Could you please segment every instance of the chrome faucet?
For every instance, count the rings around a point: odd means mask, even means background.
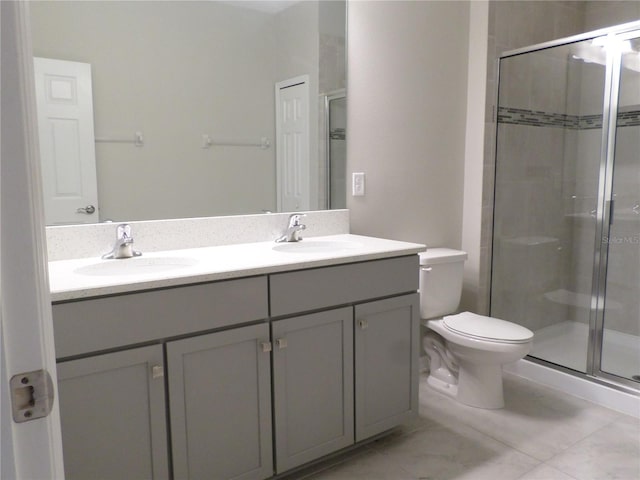
[[[307,216],[304,214],[291,214],[289,218],[288,225],[286,230],[283,235],[276,239],[276,242],[297,242],[303,239],[299,234],[300,231],[306,229],[306,225],[300,223],[300,218]]]
[[[131,226],[128,224],[119,224],[116,229],[116,240],[113,248],[110,252],[103,255],[101,259],[120,259],[136,257],[142,255],[142,253],[133,249],[133,244],[134,240],[131,233]]]

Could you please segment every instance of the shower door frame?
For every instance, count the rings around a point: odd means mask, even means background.
[[[332,199],[331,186],[332,179],[331,176],[332,172],[331,157],[331,134],[330,127],[331,123],[330,112],[330,104],[332,100],[346,99],[346,89],[341,89],[324,94],[324,124],[326,134],[325,135],[325,168],[326,182],[325,186],[326,196],[326,208],[331,210],[331,203]]]
[[[588,363],[588,373],[636,389],[640,387],[637,382],[602,370],[601,366],[604,335],[605,315],[606,285],[609,256],[609,245],[603,240],[610,235],[614,206],[613,193],[614,185],[615,153],[620,86],[622,71],[622,51],[619,49],[607,55],[603,128],[603,135],[598,194],[595,259],[594,263],[592,301],[589,338]],[[607,36],[607,41],[613,43],[640,37],[640,21],[635,29],[610,32]]]
[[[535,362],[580,377],[587,377],[593,381],[640,396],[639,383],[601,370],[601,361],[605,314],[604,308],[607,273],[608,247],[603,240],[605,233],[609,231],[613,206],[612,198],[616,135],[622,52],[619,50],[613,53],[608,52],[606,58],[605,81],[603,104],[603,120],[596,217],[596,226],[593,271],[586,372],[584,373],[535,357],[526,357]],[[499,56],[499,60],[519,55],[602,37],[611,40],[625,40],[640,37],[640,20],[547,42],[504,52]],[[496,112],[499,104],[500,67],[498,61],[498,85],[495,98]],[[495,160],[497,160],[498,149],[496,129]],[[492,229],[493,234],[495,223],[494,217]],[[494,181],[494,203],[496,185]],[[495,171],[497,175],[497,162]]]

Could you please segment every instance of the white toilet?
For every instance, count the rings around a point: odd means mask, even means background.
[[[528,329],[510,322],[467,312],[454,315],[447,315],[456,311],[461,297],[463,277],[463,264],[467,257],[466,252],[444,248],[432,248],[420,254],[420,304],[421,316],[427,328],[422,342],[430,363],[428,385],[468,406],[491,409],[503,408],[504,404],[502,381],[502,365],[521,359],[530,351],[534,334]]]

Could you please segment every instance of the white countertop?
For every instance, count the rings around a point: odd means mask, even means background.
[[[318,237],[309,237],[296,244],[276,243],[272,241],[146,253],[135,259],[103,260],[99,257],[55,261],[49,262],[49,278],[51,297],[53,302],[144,290],[265,274],[415,254],[426,249],[425,245],[347,234]],[[295,251],[279,251],[283,248],[289,248]],[[156,261],[158,268],[153,267]]]

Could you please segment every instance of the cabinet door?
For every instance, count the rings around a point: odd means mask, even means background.
[[[353,308],[343,308],[334,310],[276,321],[272,323],[272,335],[274,343],[273,361],[276,458],[276,469],[279,473],[353,444]]]
[[[170,415],[174,476],[176,480],[189,479],[264,479],[273,475],[272,445],[270,356],[269,327],[266,323],[166,343],[167,357]]]
[[[165,392],[163,374],[163,346],[157,345],[59,363],[57,367],[65,469],[66,479],[113,478],[168,479]]]
[[[418,410],[419,307],[417,294],[413,294],[359,305],[355,309],[355,389],[356,441],[360,441],[398,425],[416,415]]]

